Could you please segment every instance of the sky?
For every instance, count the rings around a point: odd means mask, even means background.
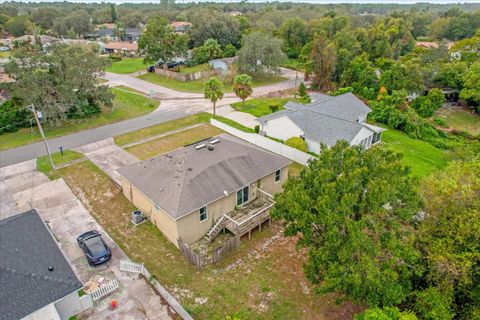
[[[314,3],[322,4],[341,3],[384,3],[411,4],[420,2],[424,2],[440,4],[463,3],[467,2],[470,3],[480,3],[480,0],[428,0],[421,1],[415,0],[274,0],[272,1],[285,2],[291,2]],[[104,2],[121,4],[119,3],[159,3],[159,0],[76,0],[74,1],[69,1],[67,2],[88,3],[99,3]],[[241,0],[198,0],[194,1],[188,0],[176,0],[177,3],[198,2],[238,2]],[[38,0],[34,1],[30,0],[15,0],[21,2],[62,2],[65,0]],[[248,0],[248,2],[254,3],[261,2],[268,2],[265,0]],[[0,3],[7,2],[4,0],[0,0]]]

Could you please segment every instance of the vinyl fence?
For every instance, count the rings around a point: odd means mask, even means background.
[[[108,295],[114,291],[119,287],[119,284],[117,279],[113,279],[103,284],[102,285],[102,286],[95,290],[90,293],[91,298],[92,296],[93,301],[96,301]]]
[[[285,157],[299,163],[303,165],[307,165],[309,159],[315,159],[313,156],[281,143],[275,141],[266,137],[262,136],[258,134],[245,132],[238,129],[232,127],[224,123],[219,121],[212,118],[211,121],[211,125],[221,129],[226,132],[260,147]]]
[[[144,268],[143,264],[136,263],[128,260],[121,260],[120,263],[120,270],[123,271],[141,274],[142,273],[143,273]]]

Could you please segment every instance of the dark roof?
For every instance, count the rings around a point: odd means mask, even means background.
[[[128,27],[126,28],[125,29],[125,33],[126,35],[139,36],[141,35],[141,31],[137,28],[133,27]]]
[[[306,106],[307,108],[320,113],[342,119],[352,121],[357,121],[359,117],[367,114],[372,111],[369,107],[353,94],[350,92],[344,94],[332,97],[329,99],[322,99]]]
[[[292,161],[267,151],[227,134],[222,134],[201,143],[207,144],[213,139],[219,139],[218,143],[214,144],[214,150],[210,150],[206,147],[198,150],[195,148],[200,142],[154,158],[127,166],[119,169],[118,172],[150,199],[173,218],[177,219],[195,210],[224,196],[225,191],[229,194],[236,191],[242,187],[274,172],[290,164]]]
[[[114,29],[105,28],[102,28],[95,30],[95,32],[98,36],[102,37],[107,36],[112,36],[114,32]]]
[[[26,212],[0,220],[0,320],[11,320],[20,319],[49,304],[58,300],[83,287],[83,285],[64,256],[50,232],[34,209]],[[49,271],[49,267],[53,267],[53,271]]]

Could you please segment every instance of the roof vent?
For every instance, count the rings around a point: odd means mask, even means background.
[[[214,139],[210,141],[210,144],[215,144],[220,142],[220,140],[218,139]]]
[[[54,269],[54,267],[53,266],[49,266],[48,269],[48,271],[52,272]]]
[[[203,148],[206,147],[206,144],[201,144],[194,147],[196,148],[194,149],[198,150]]]
[[[213,151],[214,150],[214,146],[212,145],[208,145],[208,149],[209,151]]]

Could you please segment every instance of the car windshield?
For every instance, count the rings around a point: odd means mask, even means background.
[[[100,257],[106,254],[107,250],[104,244],[99,236],[95,237],[93,237],[86,240],[85,244],[93,257]]]

